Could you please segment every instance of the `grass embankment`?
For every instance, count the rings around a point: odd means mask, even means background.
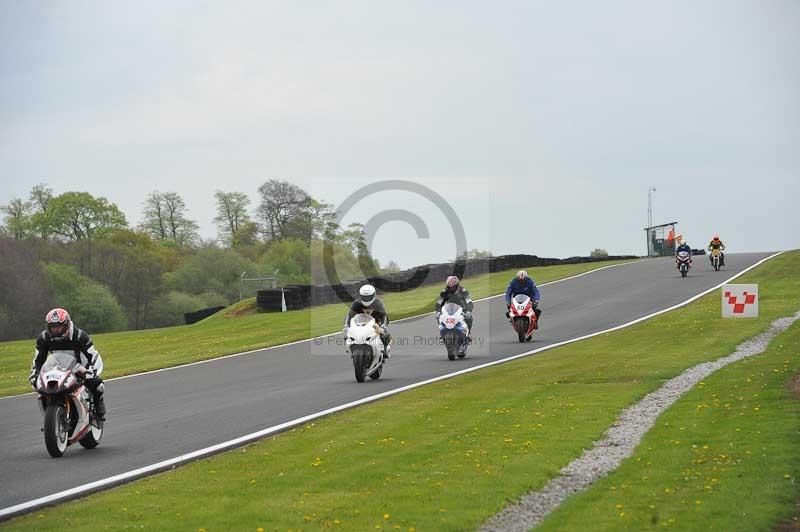
[[[788,331],[776,337],[764,354],[723,368],[690,391],[659,418],[657,426],[647,434],[635,453],[614,473],[599,481],[585,493],[572,498],[542,524],[544,530],[638,530],[667,527],[683,530],[769,530],[785,518],[800,530],[793,508],[800,479],[800,340],[800,323],[795,323]]]
[[[760,318],[749,320],[721,320],[717,292],[682,309],[622,330],[400,394],[382,401],[340,413],[258,443],[154,477],[15,520],[5,525],[7,530],[94,530],[112,522],[115,528],[174,530],[340,529],[473,530],[512,499],[542,485],[603,434],[619,412],[689,366],[731,353],[740,342],[766,329],[773,319],[794,313],[800,304],[800,253],[792,252],[776,258],[740,279],[761,284]],[[717,516],[708,510],[738,512],[735,529],[761,526],[765,494],[735,490],[734,480],[725,480],[725,501],[716,506],[705,503],[682,509],[708,525]],[[748,467],[729,466],[733,474],[756,475],[752,485],[769,485],[776,468],[793,476],[798,471],[797,459],[751,447],[736,450],[737,460],[754,459]],[[678,428],[702,424],[690,407],[700,402],[715,403],[705,386],[693,393],[687,419],[679,412],[669,412]],[[786,481],[784,497],[771,499],[769,520],[786,512],[788,502],[797,492],[796,484]],[[796,418],[789,415],[773,419],[775,438],[797,430]],[[710,462],[727,452],[710,438],[696,439]],[[782,339],[784,353],[797,352],[796,336]],[[757,414],[747,410],[740,423],[771,413],[771,407]],[[768,385],[782,387],[789,373],[782,374]],[[771,391],[759,389],[762,408]],[[743,397],[753,390],[738,379]],[[748,402],[737,400],[737,408],[750,408]],[[722,411],[727,400],[707,413]],[[678,511],[666,518],[683,519]],[[746,450],[767,456],[746,455]],[[763,368],[784,370],[768,364]]]
[[[343,304],[324,305],[303,310],[281,313],[247,314],[247,308],[255,303],[245,301],[193,325],[156,329],[94,335],[93,339],[103,357],[105,366],[104,377],[110,378],[215,358],[229,354],[278,345],[340,330],[344,315],[348,307]],[[35,342],[29,340],[0,343],[0,397],[31,391],[27,380]],[[383,298],[393,320],[432,310],[441,286],[431,285],[404,292],[386,294]],[[474,299],[502,293],[516,269],[466,278],[464,284],[469,288]],[[529,273],[539,284],[563,278],[624,261],[604,262],[529,268]]]

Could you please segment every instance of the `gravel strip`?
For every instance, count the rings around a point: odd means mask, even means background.
[[[726,365],[763,352],[773,337],[784,331],[800,317],[799,311],[794,316],[776,319],[767,331],[740,344],[734,353],[714,361],[700,364],[686,370],[678,376],[668,381],[656,391],[649,394],[638,403],[626,409],[606,432],[603,439],[595,443],[592,449],[585,451],[582,456],[562,468],[559,476],[551,480],[540,490],[529,493],[490,519],[480,530],[490,532],[527,531],[537,525],[571,495],[585,490],[594,482],[617,468],[624,459],[632,455],[645,433],[653,427],[659,415],[696,384]]]

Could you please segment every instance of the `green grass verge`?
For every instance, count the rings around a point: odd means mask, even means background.
[[[344,315],[348,307],[343,304],[324,305],[300,311],[281,313],[247,314],[248,301],[244,301],[218,316],[212,316],[197,324],[175,327],[94,335],[93,339],[103,357],[105,366],[104,377],[110,378],[204,360],[235,353],[278,345],[340,330]],[[0,343],[0,397],[31,391],[27,379],[34,347],[34,340]],[[387,294],[383,298],[393,320],[432,311],[441,286],[431,285],[404,292]],[[516,269],[466,278],[464,283],[475,299],[502,293]],[[567,277],[624,261],[604,261],[604,262],[529,268],[529,273],[539,284]]]
[[[611,475],[599,481],[585,493],[572,498],[542,524],[542,530],[641,530],[667,527],[682,530],[770,530],[781,520],[792,519],[800,474],[800,395],[788,385],[800,371],[800,323],[795,323],[788,331],[776,337],[764,354],[723,368],[690,391],[659,418],[657,426],[647,434],[633,456]]]
[[[150,478],[10,521],[3,530],[95,530],[107,523],[116,528],[172,530],[343,529],[462,530],[475,528],[511,500],[542,485],[603,434],[619,412],[686,368],[731,353],[740,342],[764,330],[774,318],[792,314],[800,304],[800,252],[790,252],[765,264],[740,279],[761,284],[760,318],[748,320],[721,320],[718,293],[711,294],[681,309],[622,330],[414,390],[332,416],[251,445]],[[745,504],[751,493],[734,491],[732,482],[727,501],[729,512]],[[796,485],[787,482],[785,488],[791,494],[774,502],[783,506],[796,491]],[[789,474],[784,456],[764,456],[763,461],[775,461]],[[792,418],[780,418],[773,422],[792,425]],[[736,522],[747,527],[747,515]]]

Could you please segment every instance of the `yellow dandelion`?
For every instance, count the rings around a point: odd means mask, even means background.
[[[386,513],[384,515],[383,513],[383,517],[386,521],[387,520],[390,518],[390,514]]]

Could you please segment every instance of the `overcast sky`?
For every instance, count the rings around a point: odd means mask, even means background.
[[[257,187],[268,178],[289,179],[324,201],[339,203],[360,186],[386,179],[408,179],[428,185],[451,203],[465,227],[468,247],[560,257],[583,254],[598,246],[612,253],[644,253],[648,187],[653,186],[654,223],[677,221],[692,246],[699,247],[718,231],[732,252],[800,248],[800,1],[542,2],[497,3],[475,2],[77,2],[0,1],[0,205],[26,194],[42,181],[58,192],[84,190],[116,202],[134,224],[139,221],[144,196],[154,190],[180,192],[206,238],[214,236],[214,189],[243,191],[255,198]],[[455,249],[451,230],[439,206],[409,193],[379,193],[350,213],[361,222],[384,209],[410,209],[428,224],[431,238],[421,242],[408,224],[392,221],[377,232],[374,252],[384,263],[392,258],[404,266],[447,259]]]

